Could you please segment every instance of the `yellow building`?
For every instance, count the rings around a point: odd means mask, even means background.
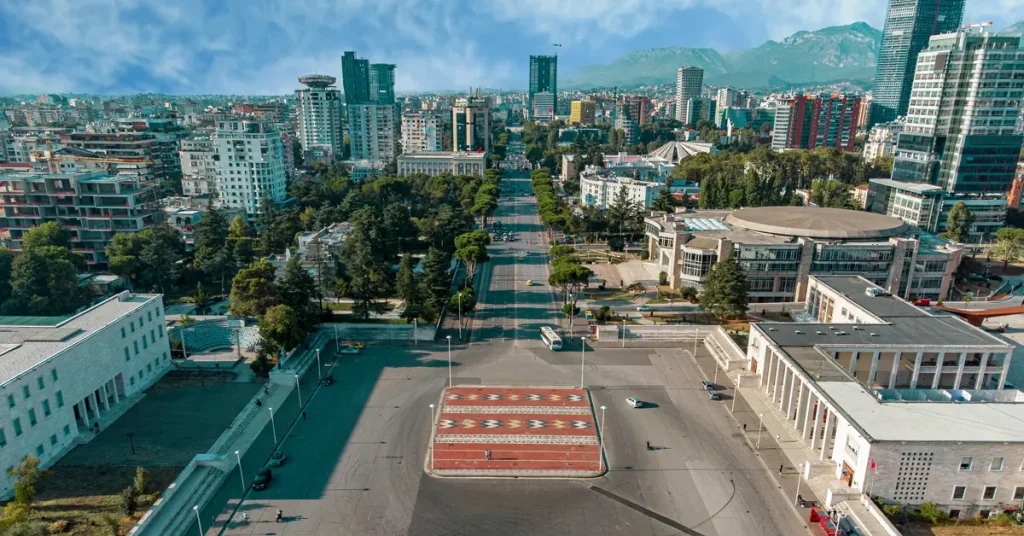
[[[569,121],[570,125],[574,124],[587,125],[593,124],[595,120],[595,113],[596,107],[594,102],[588,101],[572,101],[571,106],[571,111]]]

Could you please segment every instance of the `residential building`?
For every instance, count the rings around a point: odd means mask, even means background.
[[[684,66],[677,69],[677,75],[675,101],[675,119],[687,123],[686,119],[691,117],[689,109],[690,103],[692,99],[700,98],[703,85],[703,69],[698,67]]]
[[[206,203],[196,201],[186,197],[169,197],[161,200],[163,215],[162,221],[169,227],[179,233],[188,250],[193,247],[195,239],[195,226],[201,221],[208,209]],[[245,213],[239,210],[221,209],[221,214],[228,223],[232,222],[236,216],[245,217]]]
[[[156,204],[161,184],[145,176],[111,175],[102,171],[39,173],[0,173],[0,246],[16,250],[21,250],[24,235],[28,230],[48,222],[57,222],[70,233],[72,251],[82,255],[90,269],[104,269],[108,262],[105,249],[116,233],[140,232],[158,222]]]
[[[531,55],[528,94],[527,109],[531,119],[537,119],[536,114],[539,105],[534,100],[538,93],[546,93],[544,101],[539,107],[542,116],[549,119],[554,116],[557,105],[558,88],[557,83],[557,56]]]
[[[124,291],[70,317],[36,318],[27,326],[20,316],[15,324],[0,316],[0,356],[5,364],[0,380],[6,400],[0,407],[0,464],[6,468],[0,478],[0,496],[11,497],[15,480],[7,474],[29,454],[38,457],[42,470],[51,467],[79,443],[95,436],[98,430],[107,428],[154,383],[172,368],[161,295],[137,294]]]
[[[390,104],[354,104],[348,106],[348,122],[351,159],[387,162],[394,158],[396,152],[394,127],[395,115],[395,106]]]
[[[780,151],[795,149],[813,150],[817,147],[830,147],[846,152],[853,151],[857,130],[856,120],[859,114],[860,97],[837,94],[816,96],[808,95],[798,96],[782,101],[782,105],[776,108],[772,146],[773,150]]]
[[[180,140],[179,145],[179,156],[182,173],[182,193],[187,197],[202,197],[216,195],[216,167],[214,159],[214,153],[213,140],[208,136],[197,135],[193,137]]]
[[[595,117],[596,103],[591,101],[581,100],[574,100],[571,104],[569,123],[571,125],[592,125],[595,121]]]
[[[632,122],[639,126],[649,123],[653,112],[653,104],[649,96],[641,95],[624,95],[619,97],[619,103],[623,105],[620,109],[623,114],[627,115]]]
[[[289,120],[289,112],[288,105],[283,102],[265,102],[253,104],[253,116],[261,121],[269,123],[287,123]]]
[[[442,142],[443,120],[439,114],[431,112],[403,112],[401,118],[401,145],[403,152],[424,152],[439,151],[443,149]]]
[[[720,110],[722,109],[736,107],[746,107],[746,101],[748,96],[746,92],[727,87],[723,88],[719,88],[716,94],[716,108]]]
[[[693,98],[685,102],[685,111],[683,121],[686,124],[695,126],[702,121],[706,121],[713,122],[716,115],[716,103],[715,99]]]
[[[690,287],[701,289],[713,265],[730,254],[735,254],[746,274],[749,301],[756,302],[803,301],[807,296],[808,277],[812,275],[861,275],[904,298],[946,298],[962,255],[962,250],[935,236],[925,234],[896,218],[858,211],[812,207],[760,207],[729,211],[696,211],[645,218],[650,259],[669,275],[672,288]]]
[[[898,121],[875,125],[870,131],[864,149],[864,159],[870,161],[894,156],[896,141],[902,129],[902,122]]]
[[[395,81],[395,65],[379,63],[370,65],[369,76],[369,94],[370,100],[377,104],[388,105],[393,105],[395,102],[395,93],[394,89]]]
[[[866,493],[887,503],[915,506],[930,502],[955,519],[971,519],[1018,508],[1024,494],[1024,429],[1024,394],[1008,386],[1014,346],[954,316],[930,314],[861,277],[811,277],[804,309],[796,313],[797,323],[752,323],[747,350],[748,364],[741,381],[772,412],[765,415],[789,427],[794,451],[808,453],[792,461],[824,501],[824,508],[841,508],[844,501],[860,502]]]
[[[593,166],[588,166],[580,173],[580,199],[582,204],[604,210],[613,205],[616,198],[621,190],[625,190],[627,199],[632,203],[648,209],[659,192],[667,188],[664,181],[646,181],[618,175],[614,171]]]
[[[906,114],[911,97],[911,89],[919,53],[928,46],[931,36],[955,31],[962,23],[965,0],[890,0],[883,28],[883,36],[877,60],[872,99],[871,124],[890,122]]]
[[[487,98],[476,95],[465,98],[457,99],[452,110],[452,129],[453,148],[456,152],[471,151],[488,153],[490,149],[490,106]]]
[[[265,197],[278,204],[286,198],[286,177],[281,137],[272,126],[256,121],[235,119],[218,122],[214,139],[216,182],[219,201],[227,208],[244,210],[248,218],[253,218],[259,213],[261,204]]]
[[[337,79],[331,76],[314,74],[300,77],[299,81],[307,87],[295,91],[296,109],[297,137],[303,149],[304,160],[309,161],[319,160],[310,157],[316,156],[329,155],[327,159],[332,161],[341,158],[344,153],[341,110],[341,93],[334,85]],[[290,151],[290,145],[285,147]]]
[[[368,60],[357,58],[354,51],[345,51],[342,58],[342,75],[345,104],[350,105],[366,103],[371,101],[370,88],[370,68]]]
[[[412,174],[421,173],[431,176],[447,173],[454,175],[473,175],[482,176],[486,165],[486,154],[478,152],[424,152],[420,153],[404,153],[398,156],[397,161],[398,176],[406,176]]]
[[[762,108],[741,108],[737,107],[725,108],[719,108],[716,103],[715,115],[714,122],[719,129],[728,131],[748,128],[757,133],[761,132],[763,125],[767,124],[766,130],[771,130],[774,125],[774,112],[770,110]]]
[[[6,139],[5,144],[8,163],[32,163],[34,155],[46,155],[63,147],[60,136],[42,135],[16,135]]]
[[[616,112],[613,127],[617,130],[621,131],[626,145],[633,145],[638,143],[640,136],[640,129],[638,124],[632,120],[629,114],[623,110],[629,106],[620,102],[616,107]]]
[[[161,183],[177,180],[181,175],[180,161],[178,153],[178,140],[174,138],[162,138],[153,133],[95,133],[75,132],[62,137],[63,144],[66,148],[85,150],[92,155],[85,158],[111,159],[110,163],[118,164],[140,160],[146,165],[147,171]],[[116,170],[121,175],[134,173],[135,164],[129,164]],[[66,153],[69,159],[74,155]]]

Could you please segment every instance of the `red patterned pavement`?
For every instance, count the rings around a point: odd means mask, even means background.
[[[595,476],[603,470],[596,424],[588,391],[579,389],[525,388],[458,387],[446,391],[439,414],[435,418],[432,459],[427,460],[428,468],[441,476]],[[491,453],[490,460],[484,455],[489,449]]]

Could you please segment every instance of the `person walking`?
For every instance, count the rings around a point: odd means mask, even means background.
[[[783,473],[784,465],[785,464],[780,464],[779,471],[780,476]]]
[[[302,419],[305,421],[307,418],[306,412],[304,410],[302,413]]]
[[[283,518],[283,513],[281,509],[276,510],[275,522],[282,522]]]
[[[744,432],[746,431],[747,425],[746,423],[743,423],[742,428]]]

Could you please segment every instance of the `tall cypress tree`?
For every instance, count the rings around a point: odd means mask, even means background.
[[[747,282],[742,268],[731,251],[727,258],[716,263],[709,274],[704,286],[704,292],[699,295],[701,307],[720,319],[731,317],[741,317],[745,315],[748,309],[747,296]]]

